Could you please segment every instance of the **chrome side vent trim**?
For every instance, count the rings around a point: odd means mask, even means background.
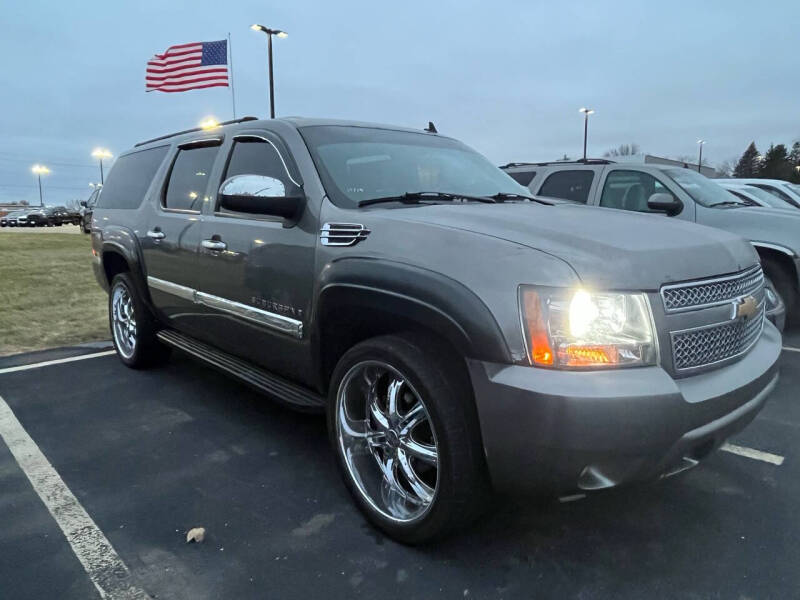
[[[360,224],[348,223],[325,223],[320,231],[320,237],[322,245],[331,246],[350,246],[354,245],[360,241],[365,240],[370,233],[370,231]]]

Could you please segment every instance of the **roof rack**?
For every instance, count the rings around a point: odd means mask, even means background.
[[[599,159],[589,158],[587,159],[579,159],[572,161],[559,160],[557,161],[533,162],[511,162],[501,166],[502,169],[514,167],[529,166],[544,166],[566,164],[612,164],[616,162],[614,161],[606,159]]]
[[[153,142],[162,140],[185,134],[205,130],[201,126],[173,133],[161,136],[137,143],[134,147],[139,147]],[[257,120],[257,117],[250,116],[246,116],[241,118],[227,121],[219,123],[216,127],[249,121]]]

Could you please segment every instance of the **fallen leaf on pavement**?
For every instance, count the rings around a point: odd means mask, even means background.
[[[193,541],[199,543],[203,541],[205,534],[205,530],[202,526],[198,528],[193,528],[188,531],[186,537],[186,542],[188,543]]]

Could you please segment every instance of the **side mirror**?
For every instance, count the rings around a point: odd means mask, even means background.
[[[287,192],[286,185],[280,180],[269,176],[253,175],[237,175],[225,180],[219,189],[220,207],[230,211],[252,214],[278,216],[288,220],[293,220],[298,216],[303,206],[304,198],[301,188],[294,186]]]
[[[670,216],[674,216],[680,213],[683,207],[681,201],[671,194],[664,192],[659,192],[652,194],[647,200],[648,208],[654,211],[663,212]]]
[[[83,201],[80,201],[80,206],[85,207],[87,207],[87,202],[85,200],[81,200]]]

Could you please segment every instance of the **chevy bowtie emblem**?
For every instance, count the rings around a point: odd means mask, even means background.
[[[756,299],[750,295],[741,298],[735,306],[735,314],[736,318],[748,319],[756,315],[758,307]]]

